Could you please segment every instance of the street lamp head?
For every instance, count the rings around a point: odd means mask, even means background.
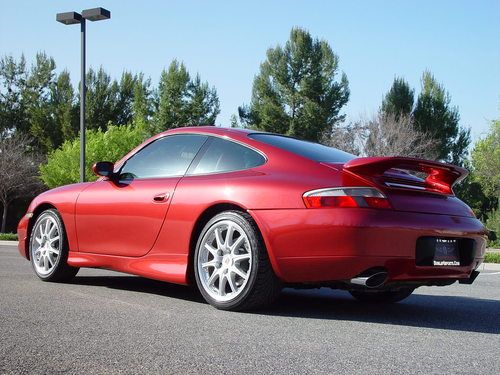
[[[112,16],[111,15],[110,11],[100,7],[96,8],[88,9],[82,11],[82,14],[83,18],[92,21],[96,21],[108,19]]]
[[[82,15],[76,12],[67,12],[63,13],[58,13],[56,16],[56,20],[66,25],[76,24],[81,23],[82,19]]]

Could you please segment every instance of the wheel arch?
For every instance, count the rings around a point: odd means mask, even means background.
[[[25,249],[26,258],[30,261],[29,244],[30,242],[31,232],[35,223],[37,219],[40,215],[43,212],[49,209],[56,209],[57,211],[57,207],[51,203],[47,202],[45,202],[40,204],[32,211],[33,215],[29,221],[26,234]],[[64,223],[63,221],[63,225],[65,225]]]
[[[193,263],[194,265],[194,257],[195,249],[199,235],[209,220],[219,213],[226,211],[237,211],[249,213],[256,225],[259,232],[258,234],[264,239],[264,243],[266,243],[266,250],[270,258],[272,258],[271,253],[269,250],[261,229],[251,212],[239,205],[234,203],[227,202],[223,203],[217,203],[205,209],[200,215],[196,221],[190,236],[189,247],[189,252],[187,270],[186,278],[189,285],[195,285]],[[273,265],[273,269],[275,268],[272,259],[271,264]]]

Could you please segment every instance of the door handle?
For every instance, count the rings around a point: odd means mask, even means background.
[[[164,202],[168,200],[170,195],[169,193],[161,193],[154,196],[153,199],[156,202]]]

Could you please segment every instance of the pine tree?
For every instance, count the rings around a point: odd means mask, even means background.
[[[258,129],[295,136],[306,140],[319,141],[325,133],[331,132],[334,127],[343,120],[345,116],[340,114],[342,107],[347,103],[349,96],[348,80],[344,73],[337,80],[339,57],[335,55],[327,42],[323,40],[313,39],[308,31],[298,28],[292,28],[289,39],[284,47],[278,46],[267,51],[267,59],[261,64],[259,73],[254,80],[251,104],[247,107],[243,106],[239,108],[240,118],[245,125]]]
[[[462,128],[459,126],[460,116],[457,107],[451,105],[451,97],[441,84],[439,84],[431,73],[427,70],[422,77],[422,88],[417,100],[413,115],[417,129],[432,136],[436,140],[437,144],[438,159],[449,162],[460,164],[467,152],[467,148],[470,143],[470,130]]]
[[[116,123],[116,109],[119,92],[119,84],[114,80],[101,68],[97,71],[90,68],[86,75],[86,125],[87,129],[99,129],[106,130],[109,123]],[[79,107],[79,97],[78,95],[78,109]]]
[[[51,105],[55,123],[60,133],[60,141],[69,140],[77,136],[79,127],[79,121],[75,101],[75,93],[70,78],[69,72],[65,70],[60,73],[51,88]],[[57,148],[61,142],[54,144]]]
[[[152,100],[150,87],[151,83],[150,79],[144,80],[144,76],[143,73],[139,73],[136,77],[134,84],[133,91],[132,107],[133,115],[133,122],[136,124],[140,124],[144,125],[148,124],[152,114]]]
[[[205,81],[203,84],[199,76],[192,80],[184,64],[174,60],[170,65],[168,69],[162,71],[158,88],[156,95],[156,112],[154,116],[155,131],[162,131],[172,128],[190,125],[213,125],[220,111],[219,106],[219,100],[215,88],[209,86]]]
[[[26,61],[23,54],[18,62],[11,56],[5,56],[0,59],[0,134],[4,134],[16,131],[27,131],[29,127],[29,122],[27,118],[26,105],[24,98],[26,87],[28,74],[26,65]]]
[[[24,95],[24,100],[26,104],[27,114],[29,125],[28,133],[32,136],[37,146],[45,153],[62,143],[62,138],[60,129],[54,118],[52,110],[51,101],[52,88],[55,83],[56,72],[55,74],[56,65],[54,59],[48,56],[44,53],[37,53],[35,61],[30,70]]]
[[[134,89],[137,76],[134,76],[131,72],[123,71],[120,81],[118,85],[118,90],[115,104],[114,109],[114,120],[111,121],[115,124],[122,125],[128,124],[132,121],[133,115],[133,105]]]
[[[414,100],[414,92],[404,78],[396,77],[390,89],[385,96],[380,109],[383,114],[394,116],[396,120],[402,116],[406,118],[412,115]]]

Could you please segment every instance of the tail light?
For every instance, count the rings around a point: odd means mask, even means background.
[[[351,188],[329,188],[314,190],[307,192],[303,195],[304,202],[307,208],[329,208],[352,207],[388,209],[392,208],[386,196],[381,192],[375,188],[359,187],[353,187]]]

